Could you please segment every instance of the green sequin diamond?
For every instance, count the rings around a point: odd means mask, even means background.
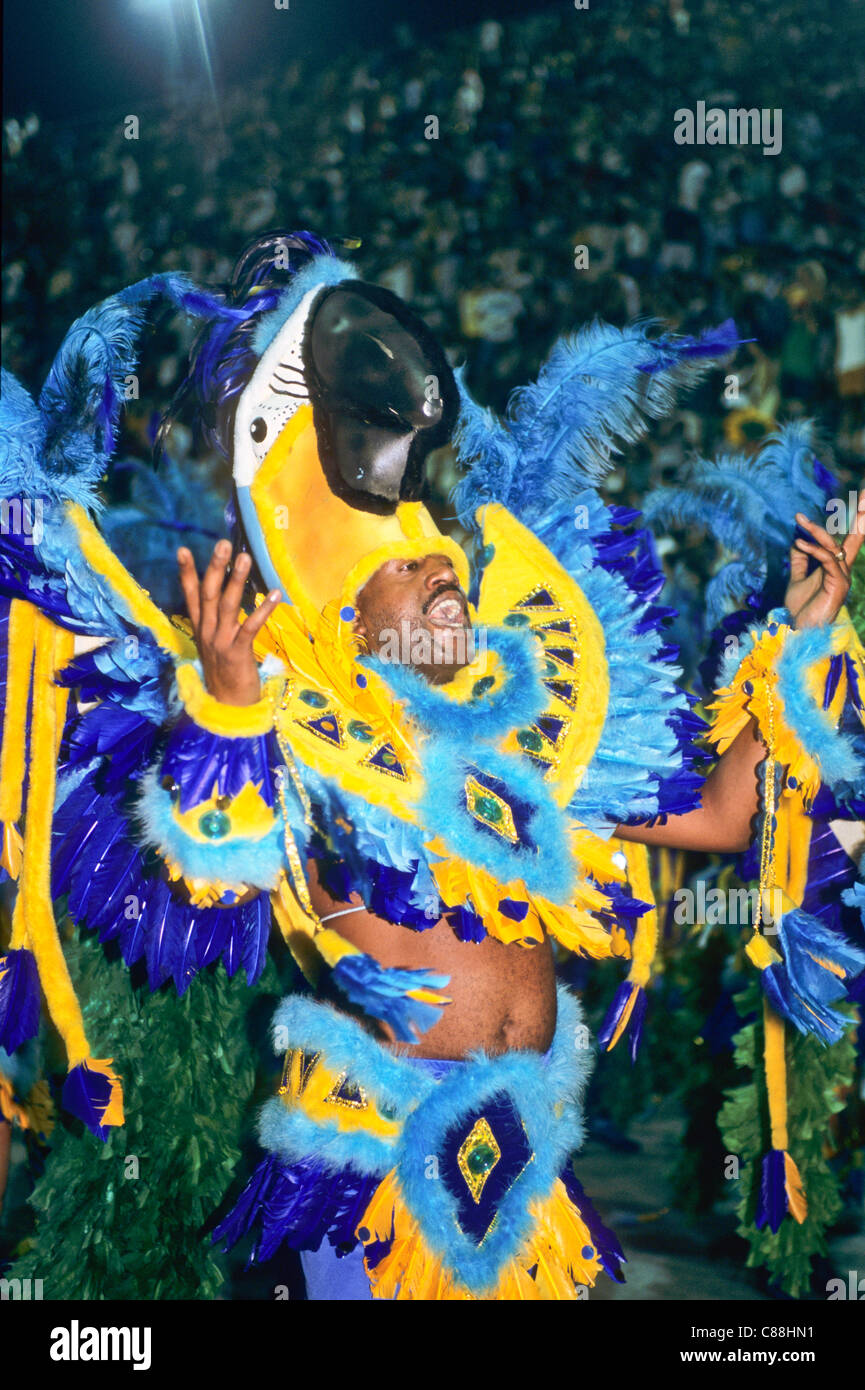
[[[465,781],[466,809],[475,819],[513,844],[519,844],[519,836],[516,829],[512,809],[504,799],[484,786],[473,776],[469,775]]]
[[[491,1173],[501,1158],[501,1150],[487,1121],[482,1115],[475,1123],[457,1153],[458,1166],[475,1203],[479,1203],[485,1185]]]

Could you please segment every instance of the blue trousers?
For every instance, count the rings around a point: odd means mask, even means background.
[[[308,1301],[323,1301],[372,1300],[372,1294],[363,1259],[363,1248],[359,1243],[350,1254],[340,1258],[326,1237],[317,1251],[301,1251],[300,1255]]]
[[[363,1248],[358,1244],[350,1254],[340,1258],[326,1237],[317,1251],[300,1251],[300,1257],[307,1290],[307,1299],[312,1301],[372,1300],[372,1295],[363,1260]],[[414,1058],[408,1057],[413,1064],[427,1071],[438,1079],[454,1067],[462,1065],[459,1060]]]

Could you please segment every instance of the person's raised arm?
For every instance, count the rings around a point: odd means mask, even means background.
[[[754,718],[750,717],[718,761],[704,784],[701,807],[681,815],[670,815],[664,823],[651,826],[617,826],[616,835],[625,840],[684,849],[721,852],[743,851],[750,844],[753,820],[759,808],[758,767],[767,753]],[[784,603],[798,631],[834,623],[845,601],[850,587],[850,568],[862,544],[865,521],[865,491],[860,494],[854,528],[842,541],[798,512],[795,520],[813,536],[813,541],[797,539],[790,553],[790,579]],[[808,574],[808,556],[818,559],[819,565]]]

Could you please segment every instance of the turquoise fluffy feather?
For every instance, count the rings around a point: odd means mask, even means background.
[[[385,661],[375,656],[362,657],[360,663],[376,672],[390,688],[397,700],[404,703],[409,716],[427,730],[456,741],[497,738],[515,728],[532,723],[547,707],[549,698],[541,684],[539,669],[545,655],[537,639],[530,634],[502,628],[488,628],[485,633],[488,648],[499,656],[506,674],[500,687],[463,703],[451,699],[410,666]]]
[[[587,486],[597,487],[613,465],[613,455],[643,437],[651,419],[660,418],[672,410],[679,390],[694,385],[738,344],[732,319],[698,339],[666,335],[652,341],[648,332],[654,321],[649,320],[620,329],[599,321],[556,343],[535,382],[512,392],[503,420],[473,402],[460,373],[457,379],[462,404],[454,438],[459,462],[470,470],[453,493],[462,523],[472,526],[475,509],[486,501],[497,500],[523,520],[542,516],[551,505]]]
[[[154,767],[142,777],[136,803],[136,815],[141,827],[143,841],[158,848],[162,854],[179,864],[188,878],[236,883],[263,890],[273,890],[276,886],[283,867],[284,831],[279,817],[267,833],[255,839],[238,836],[212,843],[203,843],[190,837],[175,821],[171,796],[161,785],[159,767]]]
[[[86,311],[68,328],[39,396],[39,409],[44,422],[44,451],[41,461],[41,495],[77,501],[93,510],[101,505],[94,491],[113,454],[115,430],[125,396],[126,378],[135,371],[138,360],[137,346],[151,301],[161,297],[194,316],[241,318],[242,314],[199,289],[185,274],[153,275],[128,287]],[[6,474],[4,486],[14,481]]]
[[[699,459],[689,467],[680,486],[658,489],[645,499],[643,516],[656,534],[671,529],[689,529],[713,538],[722,553],[723,565],[706,589],[707,624],[713,628],[726,614],[741,606],[749,592],[761,590],[766,580],[770,552],[788,551],[794,540],[797,510],[825,521],[825,491],[817,479],[812,420],[788,422],[771,435],[755,457],[724,454],[715,460]]]
[[[151,304],[164,298],[183,312],[197,317],[238,319],[243,313],[200,289],[184,274],[153,275],[126,288],[85,312],[66,332],[36,404],[21,383],[4,369],[0,402],[0,495],[9,500],[24,498],[39,506],[39,528],[27,540],[27,596],[72,628],[95,637],[121,639],[136,633],[135,668],[130,673],[128,652],[122,641],[108,644],[98,655],[99,670],[130,685],[125,702],[130,709],[143,700],[158,719],[168,713],[164,698],[153,711],[153,681],[164,659],[149,634],[141,630],[109,583],[84,560],[76,531],[65,516],[68,504],[79,504],[92,515],[104,509],[98,486],[111,462],[116,427],[125,396],[126,380],[136,369],[138,342]],[[2,549],[10,551],[10,574],[22,569],[12,534]]]

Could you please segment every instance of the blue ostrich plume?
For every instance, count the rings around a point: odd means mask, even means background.
[[[696,338],[668,334],[652,340],[648,332],[657,320],[644,320],[621,329],[599,321],[556,343],[534,383],[514,390],[502,419],[475,403],[466,389],[462,373],[456,374],[462,403],[455,436],[458,459],[468,470],[453,494],[462,524],[473,526],[475,509],[487,501],[498,501],[530,525],[557,504],[573,498],[586,486],[596,488],[614,465],[613,456],[645,435],[650,420],[662,417],[673,408],[679,391],[697,384],[707,372],[740,344],[732,319]]]
[[[656,535],[676,528],[696,532],[716,543],[718,564],[705,592],[705,617],[700,616],[690,636],[689,665],[710,650],[702,675],[710,684],[715,663],[712,653],[726,634],[743,630],[759,613],[782,601],[789,553],[797,532],[795,513],[799,511],[825,522],[827,498],[837,489],[837,482],[815,455],[813,420],[784,423],[770,436],[755,457],[725,454],[714,460],[700,459],[691,464],[681,485],[658,489],[646,498],[643,509],[645,520]],[[665,600],[677,605],[678,593],[675,583],[665,592]]]

